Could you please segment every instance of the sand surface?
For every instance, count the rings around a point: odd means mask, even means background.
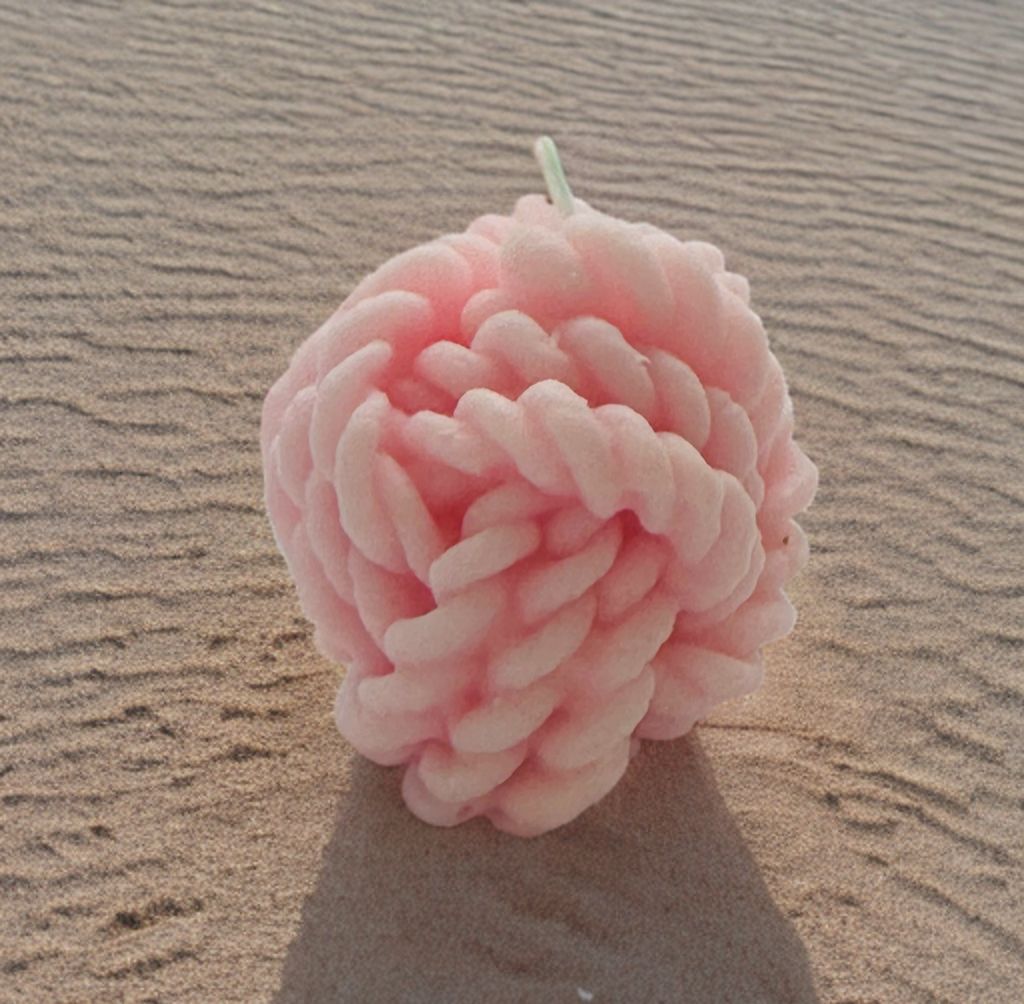
[[[974,1002],[1024,1000],[1024,584],[1024,171],[1024,7],[1019,3],[503,3],[388,3],[125,4],[0,1],[0,1000],[34,1002],[580,1002]],[[381,259],[539,188],[528,144],[542,130],[557,136],[576,192],[601,209],[720,244],[754,284],[754,300],[790,378],[802,443],[821,469],[822,489],[805,523],[815,554],[792,593],[802,616],[793,637],[770,650],[766,689],[718,714],[688,740],[646,748],[612,796],[571,826],[530,843],[498,835],[482,823],[444,832],[417,823],[400,805],[395,774],[355,759],[329,719],[337,669],[316,654],[264,515],[257,433],[261,398],[298,344]]]

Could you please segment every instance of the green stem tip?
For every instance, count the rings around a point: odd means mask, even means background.
[[[541,169],[553,204],[564,217],[573,213],[575,207],[572,193],[567,181],[555,143],[549,136],[542,136],[536,140],[533,149],[535,157]]]

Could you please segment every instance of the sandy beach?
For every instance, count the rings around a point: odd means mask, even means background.
[[[0,1002],[634,1003],[753,1002],[1008,1004],[1024,999],[1024,336],[1024,99],[1024,8],[1015,3],[806,4],[619,2],[191,4],[0,3]],[[261,400],[300,342],[383,259],[541,189],[529,145],[540,132],[555,135],[576,193],[601,210],[719,245],[743,275],[790,382],[800,442],[821,470],[821,490],[803,523],[813,557],[790,593],[801,617],[792,636],[769,649],[764,690],[722,709],[685,740],[646,746],[613,793],[571,825],[534,840],[515,840],[478,821],[451,831],[424,826],[401,805],[399,775],[356,757],[330,719],[340,670],[317,653],[264,512],[258,434]]]

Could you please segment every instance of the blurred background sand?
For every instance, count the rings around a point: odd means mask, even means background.
[[[1022,644],[1024,637],[1024,386],[1022,205],[1024,10],[1019,3],[587,3],[0,3],[0,999],[13,1001],[546,1002],[808,1001],[1009,1002],[1024,999]],[[804,522],[815,553],[792,595],[802,615],[794,636],[769,651],[766,689],[717,715],[691,739],[646,749],[611,797],[569,827],[527,844],[474,824],[449,833],[418,824],[400,805],[396,774],[355,760],[329,718],[337,671],[316,654],[263,513],[257,433],[261,398],[299,343],[380,260],[540,187],[528,145],[540,131],[556,136],[576,192],[598,208],[722,245],[732,268],[752,277],[754,301],[790,378],[802,444],[821,469],[822,490]]]

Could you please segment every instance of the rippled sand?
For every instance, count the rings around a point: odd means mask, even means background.
[[[1024,10],[1018,4],[774,5],[726,1],[684,11],[666,2],[388,4],[116,5],[0,2],[0,1000],[16,1001],[545,1002],[811,1001],[1018,1002],[1024,986],[1024,743],[1024,585],[1024,256],[1022,238]],[[801,442],[822,470],[822,489],[804,522],[815,554],[792,593],[802,615],[794,636],[770,650],[766,690],[718,714],[689,740],[646,748],[615,793],[573,825],[530,843],[507,839],[478,824],[451,833],[423,827],[400,806],[396,774],[354,760],[329,718],[337,671],[316,655],[263,514],[257,433],[261,396],[300,342],[381,259],[540,187],[528,144],[542,130],[557,137],[576,192],[601,209],[720,244],[745,275],[791,382]]]

